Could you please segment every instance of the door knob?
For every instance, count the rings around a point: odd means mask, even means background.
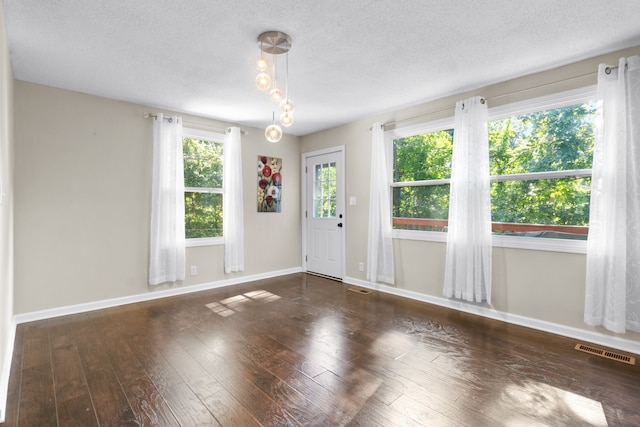
[[[343,227],[343,224],[342,223],[338,223],[337,226],[341,228]]]

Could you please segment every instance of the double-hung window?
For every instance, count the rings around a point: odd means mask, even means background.
[[[491,183],[492,217],[494,234],[517,236],[586,240],[588,231],[590,191],[596,107],[594,89],[588,88],[490,110],[489,132]]]
[[[393,163],[392,175],[394,180],[391,186],[393,228],[410,231],[446,231],[448,217],[453,137],[453,118],[421,125],[387,132],[387,143],[391,146]]]
[[[184,128],[183,134],[184,182],[185,191],[184,195],[185,211],[185,234],[187,246],[195,246],[215,244],[222,244],[223,216],[223,157],[224,135],[198,130]]]
[[[567,247],[572,251],[572,244],[554,243],[547,239],[534,239],[541,237],[572,240],[585,240],[588,232],[590,185],[596,110],[595,99],[595,88],[586,88],[490,109],[488,126],[490,157],[493,244],[508,246],[553,249]],[[396,237],[442,240],[447,227],[453,135],[453,118],[419,126],[387,131],[387,141],[393,154],[393,180],[391,184],[393,217],[393,225]],[[576,242],[574,246],[582,252],[584,244]]]

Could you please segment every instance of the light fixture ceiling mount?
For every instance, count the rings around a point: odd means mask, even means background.
[[[278,31],[268,31],[258,35],[258,41],[263,52],[275,55],[286,53],[290,50],[292,44],[291,41],[291,37],[286,33]]]

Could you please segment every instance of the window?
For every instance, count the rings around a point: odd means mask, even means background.
[[[315,165],[313,195],[313,204],[314,202],[313,215],[314,218],[336,218],[336,168],[336,162]]]
[[[185,235],[189,246],[208,244],[222,243],[223,195],[222,183],[223,173],[223,147],[224,135],[189,129],[184,129],[183,136],[184,177],[185,193],[184,197],[185,207]]]
[[[493,233],[499,236],[544,237],[582,240],[587,239],[591,170],[596,108],[594,87],[578,90],[501,107],[489,110],[490,120],[488,124],[489,134]],[[453,134],[451,119],[416,127],[387,132],[387,139],[393,151],[393,181],[391,188],[393,199],[393,227],[398,230],[421,231],[446,231],[448,214],[449,182],[451,166]],[[408,232],[396,232],[396,236],[409,237]],[[434,240],[445,240],[440,236]]]
[[[393,206],[393,227],[397,229],[428,231],[443,231],[447,224],[449,204],[449,181],[451,174],[451,169],[453,138],[452,120],[447,120],[422,128],[416,128],[392,134],[393,166],[392,202]]]
[[[593,100],[550,109],[522,114],[515,114],[489,122],[490,165],[492,178],[491,191],[493,231],[500,234],[539,237],[586,239],[588,230],[590,189],[596,105]]]

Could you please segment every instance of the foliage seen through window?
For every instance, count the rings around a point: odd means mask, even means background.
[[[585,236],[589,210],[590,184],[594,131],[595,103],[591,102],[510,117],[489,122],[490,165],[492,178],[491,192],[493,231],[523,235],[522,228],[504,226],[496,227],[497,223],[546,225],[549,230],[559,230],[559,226],[577,227],[576,232]],[[394,228],[445,231],[449,205],[449,184],[453,143],[453,130],[443,130],[395,139],[393,143],[394,174],[392,187]]]
[[[222,142],[211,140],[186,137],[183,140],[184,172],[185,199],[185,234],[186,239],[218,237],[222,236],[222,177],[223,165],[222,161],[223,147]]]

